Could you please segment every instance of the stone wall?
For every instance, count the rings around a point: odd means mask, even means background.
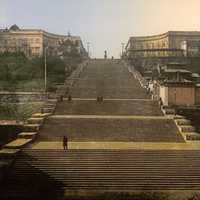
[[[196,87],[195,94],[195,103],[196,105],[200,105],[200,87]]]
[[[196,106],[200,105],[200,87],[190,86],[192,87],[184,86],[186,87],[182,86],[170,86],[160,85],[159,88],[159,95],[162,100],[163,105],[168,106],[175,106],[173,105],[182,106]]]
[[[27,92],[27,94],[23,93],[25,94],[15,93],[0,93],[0,103],[4,103],[2,102],[8,103],[12,103],[27,102],[27,101],[32,102],[37,102],[44,101],[46,97],[47,96],[43,93],[39,93],[35,94],[37,93],[28,94]]]
[[[187,106],[191,106],[195,105],[195,88],[193,87],[168,87],[168,104],[171,105]]]
[[[5,144],[9,142],[10,141],[11,141],[17,137],[17,133],[18,135],[21,131],[22,133],[22,125],[1,125],[0,123],[0,147]]]
[[[163,86],[160,86],[159,89],[159,95],[162,101],[163,105],[168,105],[168,88]]]

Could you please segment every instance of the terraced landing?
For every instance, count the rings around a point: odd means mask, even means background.
[[[106,192],[128,192],[152,190],[180,190],[178,191],[200,190],[200,151],[182,151],[166,150],[150,151],[126,150],[122,151],[116,150],[71,150],[66,152],[62,150],[24,150],[17,159],[11,174],[0,189],[0,199],[27,199],[37,199],[43,197],[47,199],[54,199],[63,197],[71,194],[78,195],[90,195],[92,192],[96,194]]]
[[[79,87],[74,87],[72,93],[71,91],[71,96],[77,98],[77,97],[84,98],[94,98],[98,96],[102,96],[105,98],[120,98],[124,99],[129,98],[135,99],[140,98],[140,99],[149,98],[149,96],[146,91],[142,91],[137,89],[129,88],[119,88],[121,87],[115,88],[102,88],[102,86],[98,86],[100,87],[91,88],[85,89],[87,88]]]
[[[105,100],[104,102],[100,103],[94,100],[76,100],[71,102],[65,101],[61,103],[58,104],[55,114],[58,115],[135,115],[142,116],[140,115],[147,116],[161,116],[163,115],[161,111],[158,106],[158,104],[156,101],[136,100],[114,100],[110,99],[112,100]]]
[[[68,142],[68,148],[71,150],[75,149],[78,150],[84,149],[91,150],[98,150],[96,149],[103,150],[144,150],[168,150],[166,151],[173,150],[200,150],[200,142],[183,143],[171,142],[143,142],[112,142],[98,142],[91,141],[93,142]],[[43,141],[35,143],[32,145],[32,149],[45,150],[63,150],[63,145],[62,141]]]
[[[149,117],[135,117],[134,119],[130,118],[115,118],[109,117],[105,118],[88,116],[86,118],[79,116],[70,118],[70,116],[63,117],[59,116],[57,119],[56,115],[55,117],[50,117],[46,122],[39,135],[39,140],[54,141],[61,141],[63,136],[67,135],[70,141],[119,141],[150,142],[184,142],[184,141],[177,128],[173,120],[171,119]]]

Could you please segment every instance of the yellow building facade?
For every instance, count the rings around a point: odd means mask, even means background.
[[[170,31],[168,32],[163,34],[151,36],[139,37],[130,37],[130,38],[126,46],[126,54],[134,58],[135,57],[177,57],[184,56],[184,51],[188,50],[183,48],[185,43],[193,41],[194,45],[196,41],[198,44],[200,40],[200,32],[196,31]]]
[[[0,53],[9,52],[22,52],[28,57],[32,57],[37,56],[39,57],[43,55],[46,47],[48,47],[48,53],[52,55],[57,55],[59,52],[59,47],[61,43],[67,40],[69,40],[73,42],[78,44],[77,47],[79,52],[81,53],[81,52],[85,53],[85,50],[80,37],[79,36],[63,35],[56,35],[58,34],[49,33],[43,30],[37,29],[20,29],[17,25],[13,25],[8,29],[1,29],[0,32]]]

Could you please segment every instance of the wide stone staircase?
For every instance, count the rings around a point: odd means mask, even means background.
[[[134,78],[133,77],[132,73],[129,73],[127,68],[121,62],[117,63],[113,61],[100,61],[90,61],[88,65],[82,71],[81,76],[77,79],[75,84],[70,92],[73,97],[80,98],[95,98],[100,95],[105,98],[109,98],[136,99],[144,99],[149,98],[149,95],[145,89],[141,87],[139,81]]]
[[[123,150],[71,150],[67,151],[59,150],[40,150],[24,149],[20,154],[16,160],[12,172],[6,180],[1,188],[0,199],[9,199],[13,196],[13,199],[29,197],[31,199],[44,196],[53,199],[60,198],[72,194],[81,195],[82,190],[88,195],[93,192],[97,193],[108,192],[131,192],[141,190],[200,190],[200,151],[180,151],[176,150],[162,151],[163,150],[155,151]]]
[[[200,190],[200,162],[199,155],[200,151],[156,150],[128,150],[97,149],[89,150],[79,149],[70,149],[66,151],[58,149],[34,149],[34,145],[45,142],[54,144],[59,141],[61,149],[63,136],[67,135],[69,143],[78,142],[82,143],[89,142],[93,143],[116,142],[140,142],[142,143],[147,142],[185,143],[173,119],[164,117],[158,106],[158,102],[150,100],[149,96],[145,88],[142,88],[139,82],[120,62],[102,61],[92,61],[81,69],[63,85],[59,91],[60,98],[53,113],[49,116],[45,117],[45,121],[35,116],[28,121],[35,126],[39,121],[43,125],[39,131],[35,142],[20,152],[16,152],[17,155],[10,172],[0,187],[0,199],[64,199],[80,195],[87,196],[87,195],[108,192],[130,192],[148,190]],[[97,102],[96,97],[101,94],[104,98],[103,102]],[[69,101],[68,96],[71,95],[72,99]],[[39,113],[40,118],[43,113]]]
[[[69,92],[73,100],[68,101],[67,94],[61,103],[60,101],[57,105],[54,115],[48,118],[40,131],[39,138],[40,141],[62,141],[63,136],[67,135],[70,142],[71,141],[119,141],[150,142],[185,142],[180,134],[178,129],[175,124],[173,119],[168,119],[164,117],[158,105],[158,102],[150,99],[146,89],[142,88],[139,82],[123,63],[118,61],[102,60],[92,60],[83,68],[80,76],[74,83]],[[101,102],[97,102],[96,99],[98,95],[103,96],[104,100]]]

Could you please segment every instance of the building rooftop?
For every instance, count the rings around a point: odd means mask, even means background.
[[[159,38],[163,38],[174,35],[178,35],[181,36],[179,35],[188,36],[200,36],[200,31],[169,31],[161,34],[146,36],[134,36],[130,37],[129,41],[130,40],[149,40]]]
[[[184,79],[179,81],[175,80],[163,80],[165,81],[161,82],[161,85],[170,86],[177,86],[181,87],[184,86],[185,88],[185,86],[189,87],[193,86],[191,87],[195,86],[195,83],[191,81]]]
[[[14,31],[19,31],[21,29],[15,24],[11,26],[9,30]]]
[[[80,36],[73,36],[70,34],[71,35],[67,34],[69,35],[64,35],[51,33],[41,29],[22,29],[20,28],[15,24],[13,25],[8,29],[9,28],[1,29],[0,28],[0,32],[12,32],[16,33],[25,32],[39,32],[50,35],[56,37],[72,38],[77,40],[81,40]]]
[[[192,73],[191,77],[192,76],[194,78],[200,78],[200,75],[197,73]]]
[[[184,69],[165,69],[164,72],[167,73],[186,73],[191,74],[193,73],[189,71]]]
[[[166,64],[168,66],[185,66],[187,64],[185,63],[175,62],[171,62]]]

